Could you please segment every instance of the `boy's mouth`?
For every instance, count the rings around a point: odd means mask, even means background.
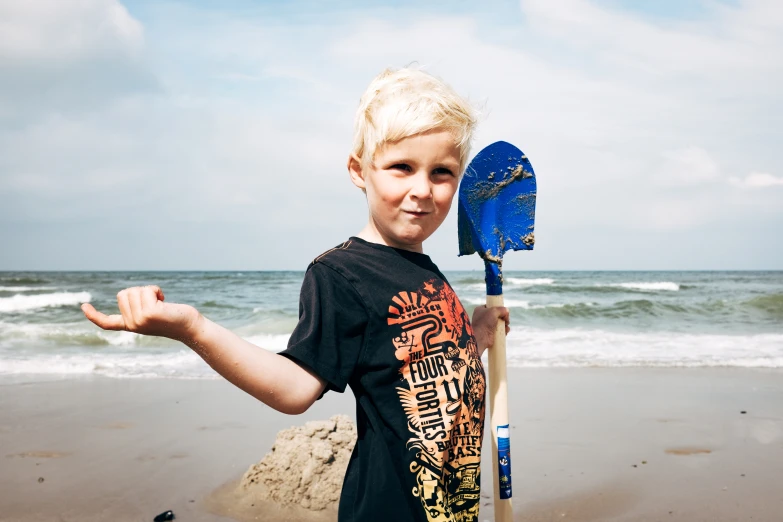
[[[415,217],[423,217],[429,214],[431,212],[426,212],[412,211],[404,210],[404,212]]]

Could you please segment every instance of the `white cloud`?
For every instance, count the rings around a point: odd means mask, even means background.
[[[324,21],[282,21],[255,14],[200,9],[187,4],[145,4],[144,27],[117,3],[93,1],[76,4],[75,15],[61,11],[50,36],[43,21],[0,51],[0,57],[14,55],[20,80],[13,90],[0,85],[0,119],[5,109],[15,122],[4,129],[0,120],[0,218],[66,220],[90,217],[153,216],[164,227],[172,221],[229,222],[259,244],[248,250],[257,266],[301,268],[311,251],[357,231],[366,217],[362,196],[348,181],[344,164],[350,144],[353,112],[368,81],[384,67],[419,62],[486,108],[474,150],[500,138],[511,141],[527,152],[539,177],[537,248],[528,261],[535,268],[578,267],[591,259],[588,250],[576,256],[568,248],[585,229],[595,230],[595,240],[611,248],[600,255],[619,266],[636,255],[613,238],[633,230],[640,234],[680,232],[701,237],[717,226],[740,226],[747,221],[783,219],[775,191],[734,191],[721,173],[747,172],[747,157],[762,171],[779,172],[782,167],[774,140],[779,122],[783,20],[761,1],[744,2],[737,7],[716,7],[703,19],[663,24],[581,0],[520,2],[525,21],[521,26],[468,13],[458,16],[422,11],[356,11]],[[446,268],[454,265],[456,218],[452,215],[430,248]],[[52,42],[60,42],[68,59],[60,72],[38,61],[57,54]],[[273,243],[293,256],[283,265],[263,248]],[[732,182],[747,186],[779,180],[769,173]],[[18,15],[16,19],[40,20],[40,13]],[[113,60],[94,54],[105,45]],[[310,239],[316,246],[304,250],[297,247]],[[675,256],[678,244],[668,245]]]
[[[771,174],[762,172],[753,172],[742,178],[734,177],[730,178],[730,183],[736,186],[747,188],[764,188],[778,186],[783,186],[783,177],[776,177]]]
[[[657,181],[664,185],[677,186],[694,185],[711,182],[717,180],[719,170],[718,165],[706,150],[693,146],[662,153],[664,159],[657,177]]]
[[[741,8],[720,7],[713,5],[714,12],[709,20],[679,21],[668,19],[665,24],[643,19],[639,16],[603,8],[587,0],[563,0],[556,2],[544,0],[521,0],[522,8],[530,18],[531,25],[541,32],[557,35],[568,45],[578,46],[597,61],[608,61],[620,66],[655,73],[692,75],[696,78],[701,75],[713,76],[720,70],[750,70],[768,66],[770,57],[758,53],[758,44],[781,40],[777,33],[783,21],[768,0],[742,2]],[[774,18],[768,18],[774,12]]]
[[[23,126],[53,113],[93,112],[130,93],[156,90],[156,81],[144,62],[144,27],[116,0],[38,0],[28,2],[0,1],[0,106],[0,132],[4,123],[12,128]]]
[[[137,53],[143,44],[143,29],[140,23],[132,17],[121,3],[116,0],[37,0],[24,2],[8,1],[0,3],[0,56],[0,62],[22,62],[27,63],[40,61],[53,62],[70,61],[113,52]]]

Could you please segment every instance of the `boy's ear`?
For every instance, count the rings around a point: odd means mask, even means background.
[[[360,159],[353,153],[349,156],[347,165],[349,174],[353,183],[362,190],[366,190],[366,186],[363,172]]]

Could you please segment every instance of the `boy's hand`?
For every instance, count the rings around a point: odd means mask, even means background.
[[[475,308],[471,322],[478,347],[479,355],[482,355],[485,349],[490,348],[494,345],[495,335],[499,319],[505,321],[505,332],[507,335],[510,330],[509,322],[510,318],[508,307],[488,307],[485,305],[480,305]]]
[[[151,285],[142,287],[133,287],[122,290],[116,295],[121,315],[106,315],[97,311],[90,303],[82,303],[81,308],[86,317],[96,325],[106,330],[123,330],[146,335],[166,337],[180,341],[188,337],[200,318],[199,312],[193,307],[189,305],[170,303],[164,303],[164,296],[162,291],[158,286]]]

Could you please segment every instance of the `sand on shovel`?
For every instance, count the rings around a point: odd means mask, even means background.
[[[216,490],[205,502],[209,511],[241,521],[266,520],[272,522],[331,522],[337,520],[337,508],[346,468],[357,437],[355,425],[347,415],[336,415],[327,420],[307,422],[304,426],[294,427],[280,431],[270,452],[258,463],[251,466],[240,480],[229,483]]]

